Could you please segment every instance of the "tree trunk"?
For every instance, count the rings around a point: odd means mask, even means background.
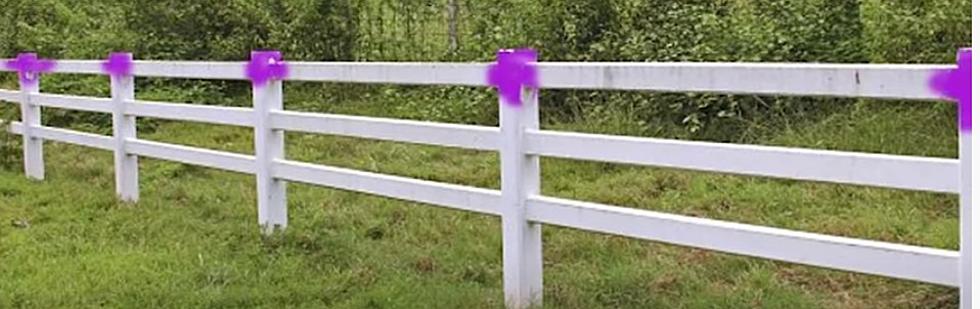
[[[455,54],[458,49],[458,38],[457,19],[458,7],[457,0],[448,0],[447,6],[448,24],[448,38],[449,50],[450,54]]]

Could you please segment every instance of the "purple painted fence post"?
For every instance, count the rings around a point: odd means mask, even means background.
[[[45,176],[45,169],[43,159],[43,140],[34,133],[35,129],[41,126],[41,107],[33,103],[33,96],[39,94],[40,73],[51,72],[55,66],[55,62],[51,60],[39,59],[35,53],[21,53],[16,58],[5,63],[6,67],[17,71],[20,83],[21,99],[21,122],[23,126],[23,150],[25,174],[28,178],[36,180],[43,180]]]
[[[114,109],[112,114],[113,134],[115,141],[114,155],[116,192],[119,199],[126,202],[137,202],[139,198],[139,189],[138,156],[126,152],[127,139],[137,139],[136,116],[125,115],[126,105],[135,100],[135,79],[132,73],[133,57],[131,53],[118,52],[110,54],[102,64],[103,73],[109,75]]]
[[[526,210],[528,197],[539,193],[540,181],[539,158],[524,150],[526,131],[539,129],[539,123],[536,69],[533,64],[537,60],[536,51],[528,49],[518,50],[503,50],[499,52],[497,62],[488,69],[487,82],[497,87],[500,94],[499,118],[500,122],[501,200],[501,212],[503,239],[503,282],[506,305],[510,308],[522,308],[533,307],[541,304],[543,287],[541,225],[527,221]]]
[[[255,117],[254,138],[258,206],[258,221],[264,233],[269,234],[281,229],[285,229],[288,223],[286,189],[286,181],[275,178],[273,172],[275,160],[284,159],[284,132],[273,128],[271,124],[271,113],[282,110],[283,102],[282,79],[287,78],[288,68],[279,51],[253,51],[250,60],[245,69],[245,75],[253,83],[253,108]]]
[[[973,228],[974,216],[979,214],[973,210],[972,203],[972,61],[972,49],[966,48],[958,51],[957,69],[936,72],[930,80],[930,89],[949,99],[955,100],[958,107],[959,129],[960,195],[960,265],[959,269],[960,281],[960,308],[973,308],[974,275],[972,262],[974,245]]]
[[[959,269],[960,281],[960,308],[972,308],[973,302],[972,291],[974,287],[972,258],[973,258],[973,225],[975,213],[972,206],[972,78],[972,49],[966,48],[958,51],[957,68],[935,72],[929,82],[932,90],[946,98],[955,100],[958,107],[959,129],[960,195],[960,265]]]
[[[960,308],[974,308],[975,301],[973,292],[975,287],[974,266],[972,261],[974,257],[974,240],[975,242],[973,223],[978,221],[975,216],[980,215],[973,209],[972,198],[972,71],[972,49],[961,49],[958,55],[958,67],[952,74],[950,92],[957,99],[960,128],[959,144],[960,180]]]

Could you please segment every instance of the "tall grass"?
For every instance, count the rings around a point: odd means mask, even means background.
[[[255,219],[254,180],[249,176],[143,158],[141,166],[142,199],[137,205],[117,203],[113,197],[111,153],[49,142],[47,151],[48,179],[42,182],[26,181],[17,168],[0,172],[0,307],[319,307],[362,308],[501,307],[500,226],[492,217],[295,183],[289,186],[290,227],[284,234],[261,238]],[[930,285],[774,262],[547,226],[544,231],[545,308],[956,308],[957,290]],[[957,207],[956,196],[555,159],[542,160],[543,194],[701,217],[949,249],[957,248]],[[805,147],[955,157],[956,126],[949,108],[921,103],[874,102],[857,105],[823,121],[796,126],[761,143]],[[315,135],[289,134],[287,152],[290,159],[489,188],[499,187],[498,161],[493,153]],[[251,133],[248,129],[166,122],[142,138],[245,153],[251,152]],[[589,132],[608,127],[608,120],[594,119],[579,123],[551,124],[547,127]],[[332,105],[330,111],[356,110],[370,115],[391,112],[384,104],[364,102],[354,106]]]

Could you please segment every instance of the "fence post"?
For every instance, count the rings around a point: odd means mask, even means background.
[[[114,160],[116,193],[119,199],[128,202],[135,202],[139,200],[138,156],[126,152],[126,139],[137,138],[136,117],[125,115],[125,103],[135,99],[135,77],[131,74],[124,74],[118,72],[114,74],[110,74],[111,92],[114,107],[112,116],[113,134],[115,141]],[[116,53],[109,56],[111,61],[123,61],[123,65],[132,62],[132,53]]]
[[[275,160],[284,158],[284,132],[280,130],[274,130],[271,126],[270,111],[282,110],[283,102],[282,81],[277,78],[270,78],[263,81],[253,79],[253,106],[255,118],[254,134],[258,206],[258,220],[264,234],[269,234],[278,229],[284,229],[287,224],[286,182],[273,177],[272,168]],[[274,51],[252,51],[252,64],[259,64],[268,70],[269,61],[281,61],[281,53]]]
[[[957,99],[958,109],[959,143],[960,183],[959,189],[960,203],[959,211],[960,261],[959,269],[960,308],[973,308],[974,301],[972,296],[974,285],[973,278],[973,225],[975,212],[972,208],[972,114],[972,100],[970,92],[962,93],[951,93],[947,94]],[[951,84],[955,87],[971,87],[969,77],[971,66],[972,52],[969,48],[959,49],[957,62],[959,66],[956,71],[967,74],[967,79],[960,84]],[[963,78],[961,75],[949,78]]]
[[[526,217],[525,211],[527,196],[539,194],[540,174],[538,157],[526,154],[524,147],[525,131],[539,129],[539,122],[537,90],[522,86],[521,93],[521,104],[517,106],[509,106],[502,95],[499,106],[501,179],[502,205],[501,209],[503,240],[503,281],[506,305],[510,308],[525,308],[541,304],[543,286],[541,228],[540,224],[529,222]],[[513,51],[501,51],[498,55],[498,64],[500,59]]]
[[[43,180],[45,176],[45,169],[43,159],[43,140],[39,137],[35,136],[33,132],[34,128],[41,126],[41,107],[33,103],[32,95],[39,94],[40,72],[34,72],[28,69],[19,72],[20,78],[21,106],[21,119],[23,127],[23,154],[25,173],[28,178],[36,180]],[[35,54],[26,54],[31,55],[36,58]]]
[[[972,233],[973,229],[972,225],[973,221],[972,196],[972,135],[969,128],[961,128],[959,139],[960,183],[960,236],[960,308],[973,308],[973,267],[972,263],[973,255],[973,237]]]

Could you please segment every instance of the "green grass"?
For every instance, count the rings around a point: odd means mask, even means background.
[[[143,158],[141,162],[141,201],[135,205],[117,203],[113,197],[112,161],[110,153],[49,142],[46,150],[47,181],[28,182],[17,169],[0,171],[0,307],[175,307],[501,308],[501,243],[498,221],[492,217],[307,185],[289,184],[290,229],[268,239],[260,236],[255,213],[254,180],[249,176]],[[937,286],[768,261],[554,227],[544,227],[545,308],[956,308],[957,290]],[[952,249],[957,249],[957,203],[956,196],[554,159],[542,159],[543,192],[548,195],[704,217],[808,231]],[[949,108],[910,103],[861,104],[818,123],[792,129],[765,144],[951,157],[956,153],[956,129]],[[291,159],[488,188],[499,187],[497,156],[491,153],[316,135],[288,134],[288,153]],[[245,129],[181,123],[163,123],[156,132],[140,138],[251,153],[251,132]],[[567,130],[591,131],[601,123],[550,125]]]

